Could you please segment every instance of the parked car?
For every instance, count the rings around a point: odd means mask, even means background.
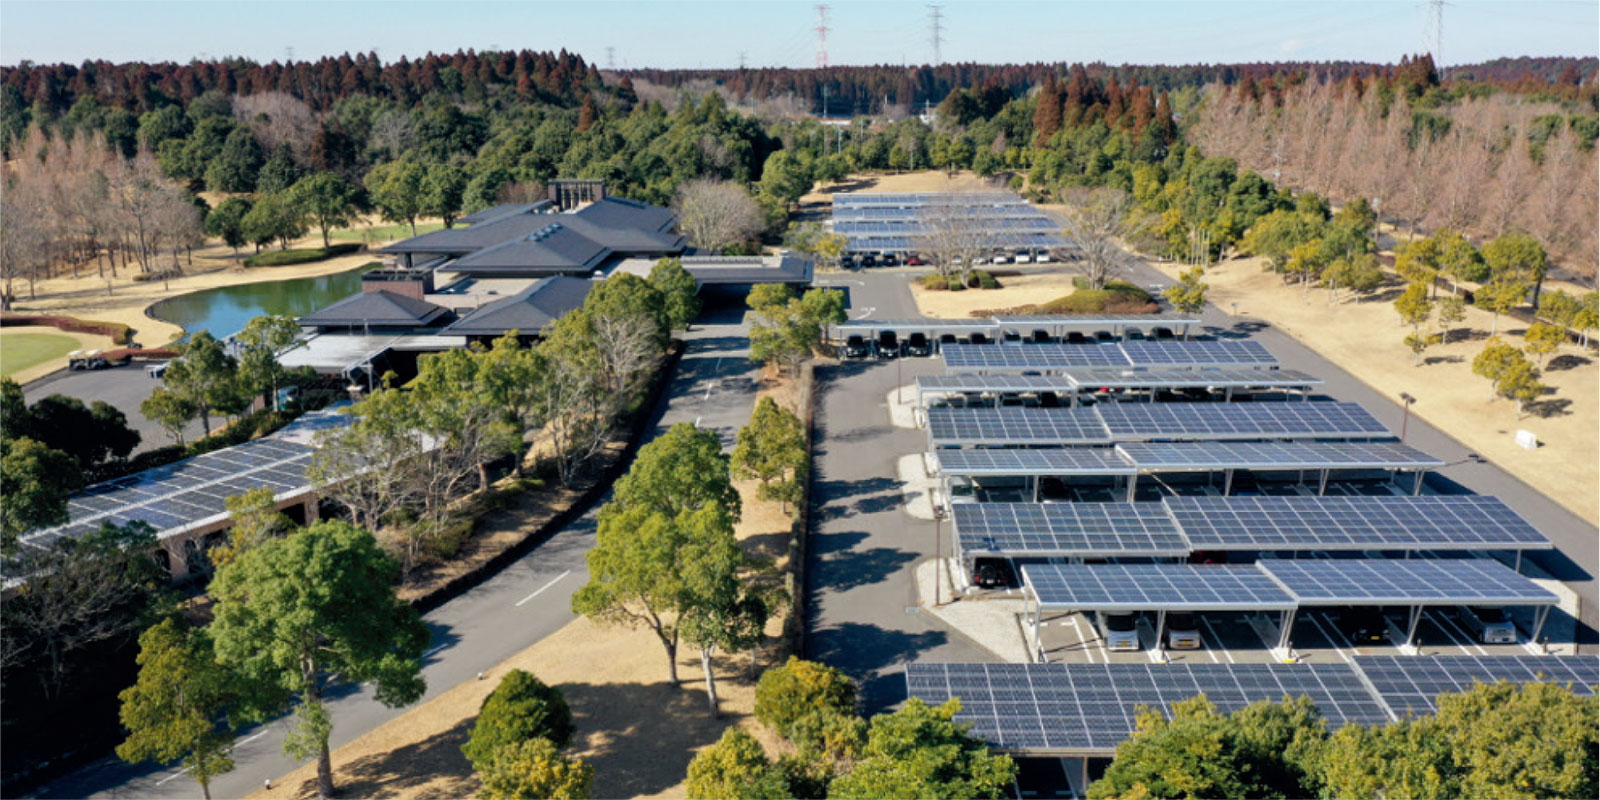
[[[970,335],[968,342],[972,344],[985,344],[989,342],[989,340],[987,336],[981,333],[974,333]]]
[[[951,476],[948,480],[947,505],[978,503],[977,486],[968,478],[961,476]]]
[[[999,253],[992,257],[991,263],[998,264],[1003,264],[1010,263],[1012,257],[1008,254],[1004,253]]]
[[[878,359],[894,359],[901,355],[900,344],[895,333],[891,331],[881,331],[875,344],[875,352]]]
[[[1027,253],[1019,253],[1014,256],[1014,262],[1018,264],[1025,264],[1033,262],[1033,257]]]
[[[932,346],[927,336],[920,332],[914,332],[908,335],[905,345],[906,355],[914,357],[925,357],[932,355]]]
[[[1041,329],[1032,330],[1031,339],[1031,343],[1042,344],[1049,343],[1053,340],[1048,331]]]
[[[898,257],[894,254],[885,254],[880,258],[882,266],[889,267],[896,266],[899,262]]]
[[[1074,344],[1086,344],[1089,340],[1081,331],[1069,331],[1066,336],[1065,343]]]
[[[843,350],[843,353],[846,358],[866,358],[870,353],[869,346],[863,336],[859,335],[851,335],[847,337]]]
[[[947,344],[953,344],[958,343],[959,339],[956,335],[947,333],[940,335],[938,341],[941,347]]]
[[[1199,629],[1199,622],[1195,614],[1186,612],[1174,612],[1168,614],[1166,618],[1166,628],[1167,648],[1177,650],[1190,650],[1199,649],[1202,645]]]
[[[927,263],[919,256],[912,255],[905,259],[905,264],[908,266],[922,266]]]
[[[1339,612],[1338,625],[1341,632],[1353,643],[1358,646],[1388,642],[1388,622],[1380,607],[1370,606],[1356,606],[1343,609]]]
[[[877,265],[878,261],[876,256],[871,254],[863,256],[862,263],[863,267],[873,267]]]
[[[1175,338],[1174,332],[1170,328],[1164,327],[1155,327],[1151,330],[1152,338],[1160,340],[1165,339],[1169,340]]]
[[[1021,336],[1019,332],[1015,330],[1005,330],[1003,333],[1003,341],[1009,343],[1017,343],[1021,341]]]
[[[988,589],[1003,588],[1012,588],[1016,586],[1015,575],[1010,565],[1006,560],[997,558],[977,558],[975,562],[973,573],[973,582],[979,587]]]
[[[1477,641],[1490,644],[1516,644],[1518,636],[1516,627],[1503,608],[1482,606],[1476,607],[1458,607],[1456,616],[1461,625],[1471,633]]]
[[[1105,343],[1116,342],[1116,337],[1108,331],[1097,331],[1095,334],[1095,338],[1098,342]]]
[[[1125,331],[1125,339],[1129,341],[1145,340],[1145,336],[1142,330],[1130,328]]]
[[[1106,649],[1113,651],[1139,651],[1141,647],[1134,614],[1126,612],[1096,612],[1099,630],[1105,641]]]

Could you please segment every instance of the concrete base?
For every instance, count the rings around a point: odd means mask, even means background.
[[[1031,654],[1037,652],[1036,644],[1031,642],[1031,620],[1024,621],[1022,617],[1026,611],[1023,600],[975,600],[971,599],[955,600],[958,596],[948,581],[955,573],[949,562],[939,569],[939,579],[944,582],[942,593],[943,605],[934,606],[935,560],[929,559],[917,565],[914,571],[920,607],[1003,661],[1014,663],[1028,663],[1035,660]]]
[[[925,454],[918,453],[902,456],[897,462],[897,471],[905,501],[905,509],[908,515],[915,519],[934,520],[934,499],[939,492],[937,479],[930,477],[926,468]]]
[[[892,423],[896,427],[914,429],[923,427],[925,415],[916,403],[917,393],[915,384],[909,384],[890,392],[886,397],[886,402]]]
[[[1263,614],[1253,614],[1246,617],[1248,623],[1258,636],[1262,642],[1278,661],[1285,663],[1298,663],[1301,657],[1291,648],[1278,647],[1278,643],[1281,638],[1281,632],[1278,624]]]

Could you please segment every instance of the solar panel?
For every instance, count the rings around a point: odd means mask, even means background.
[[[1155,313],[1153,314],[1112,314],[1100,316],[1089,314],[1074,315],[1064,314],[1038,315],[998,315],[993,318],[998,324],[1028,324],[1074,326],[1093,325],[1109,327],[1124,325],[1138,326],[1155,323],[1186,324],[1201,324],[1200,317],[1179,313]]]
[[[1025,370],[1057,370],[1070,367],[1107,366],[1127,366],[1127,359],[1115,344],[1052,345],[1048,344],[1006,345],[954,343],[945,345],[939,349],[949,370],[998,369]]]
[[[910,332],[919,331],[927,332],[933,330],[949,328],[974,329],[986,331],[996,327],[991,321],[978,318],[939,319],[934,318],[906,319],[863,319],[847,321],[833,326],[836,332],[848,332],[891,330]]]
[[[1492,656],[1463,655],[1426,657],[1388,656],[1355,656],[1352,668],[1366,680],[1376,694],[1398,718],[1411,714],[1423,715],[1437,712],[1436,698],[1443,692],[1465,692],[1478,683],[1492,683],[1504,680],[1515,683],[1549,682],[1570,687],[1576,695],[1593,696],[1600,683],[1600,662],[1593,655],[1553,656],[1516,655]]]
[[[1225,340],[1221,341],[1138,341],[1122,343],[1122,348],[1134,366],[1155,367],[1223,366],[1276,366],[1279,362],[1263,345],[1254,341]]]
[[[1390,432],[1358,404],[1338,402],[1298,402],[1291,403],[1214,404],[1194,403],[1116,403],[1097,406],[1112,438],[1121,441],[1178,440],[1187,439],[1216,440],[1233,439],[1387,437]]]
[[[977,476],[1080,475],[1102,476],[1135,474],[1136,469],[1110,448],[1056,448],[1052,449],[945,449],[933,451],[941,473],[948,475]]]
[[[1148,472],[1175,471],[1211,471],[1227,469],[1273,470],[1328,469],[1433,469],[1443,467],[1443,462],[1415,449],[1397,443],[1377,442],[1211,442],[1133,443],[1117,444],[1117,450],[1127,461]]]
[[[1489,496],[1427,496],[1413,497],[1167,497],[1161,501],[1178,524],[1190,546],[1196,550],[1332,550],[1389,549],[1515,549],[1552,547],[1551,542],[1501,501]]]
[[[1023,581],[1041,605],[1058,609],[1113,611],[1170,610],[1222,611],[1278,610],[1296,607],[1295,599],[1270,577],[1252,565],[1202,565],[1161,563],[1157,564],[1026,564],[1022,566]]]
[[[955,720],[972,724],[972,733],[1001,750],[1039,754],[1108,755],[1134,731],[1138,706],[1146,706],[1164,711],[1177,702],[1202,693],[1223,712],[1231,712],[1257,701],[1279,701],[1285,697],[1308,696],[1334,729],[1347,723],[1380,724],[1389,721],[1388,715],[1348,666],[1343,664],[1009,664],[936,664],[919,662],[906,665],[907,694],[935,706],[955,696],[963,705]]]
[[[1156,504],[1112,503],[969,503],[953,505],[951,509],[957,539],[964,553],[982,552],[1008,556],[1099,557],[1122,556],[1176,556],[1188,554],[1187,546],[1172,519]]]
[[[954,408],[932,408],[927,410],[927,427],[934,447],[953,445],[1105,444],[1110,441],[1095,409],[1050,409],[1003,407],[986,409]]]
[[[1212,369],[1180,370],[1146,369],[1141,370],[1117,369],[1075,368],[1062,372],[1077,385],[1083,387],[1152,388],[1302,388],[1324,384],[1322,380],[1302,371],[1281,369]]]
[[[1073,388],[1069,379],[1062,376],[1054,375],[965,374],[917,376],[918,390],[936,392],[993,393],[1024,392],[1066,392]]]
[[[1553,593],[1493,559],[1263,559],[1257,562],[1259,570],[1296,598],[1298,605],[1487,605],[1554,604],[1558,600]]]

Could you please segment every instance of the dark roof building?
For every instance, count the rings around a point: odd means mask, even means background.
[[[432,327],[449,322],[453,314],[449,309],[427,301],[384,290],[374,290],[355,294],[298,319],[300,326],[322,328],[357,327],[369,329],[401,329],[412,330]]]
[[[604,197],[573,212],[557,212],[553,203],[503,204],[462,218],[468,225],[429,233],[387,246],[381,252],[399,255],[408,266],[417,263],[418,257],[454,259],[438,265],[440,270],[471,276],[513,277],[541,277],[555,275],[586,275],[618,259],[630,257],[657,258],[682,254],[688,243],[676,230],[677,215],[672,210],[617,197]]]
[[[591,280],[562,276],[542,279],[515,294],[489,303],[467,314],[441,331],[444,335],[461,335],[473,338],[496,338],[516,329],[524,339],[539,335],[545,327],[567,312],[582,305],[593,285]]]

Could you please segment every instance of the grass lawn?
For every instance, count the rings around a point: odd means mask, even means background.
[[[403,224],[396,224],[369,228],[340,230],[331,232],[331,238],[336,241],[359,242],[367,241],[384,242],[404,239],[412,237],[410,226]],[[442,221],[418,223],[416,230],[417,235],[443,229]]]
[[[33,333],[17,333],[0,336],[0,376],[6,376],[50,360],[64,356],[68,353],[79,348],[78,340],[67,336]]]

